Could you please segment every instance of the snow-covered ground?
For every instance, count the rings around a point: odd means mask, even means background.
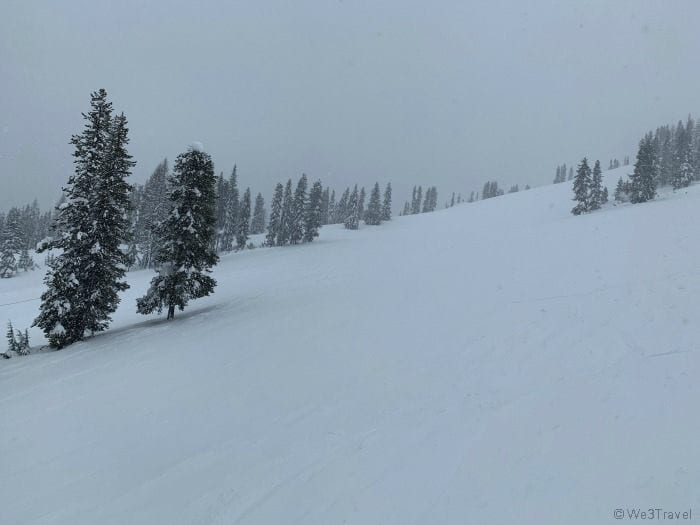
[[[0,522],[10,524],[336,524],[511,524],[612,523],[615,508],[649,507],[700,512],[700,420],[696,417],[700,388],[700,326],[695,315],[700,298],[700,185],[646,204],[613,206],[586,216],[572,217],[570,181],[424,215],[406,217],[355,232],[324,226],[320,240],[309,245],[248,251],[223,257],[214,274],[220,283],[214,296],[194,302],[172,322],[135,314],[135,298],[144,292],[152,274],[146,270],[129,274],[130,285],[110,331],[66,349],[0,362]],[[0,282],[0,305],[40,296],[41,271]],[[24,329],[36,314],[38,300],[0,307],[0,317]],[[618,177],[632,168],[605,172],[611,195]],[[35,346],[41,334],[31,330]]]

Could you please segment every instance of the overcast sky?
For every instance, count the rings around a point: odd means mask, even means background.
[[[130,123],[131,152],[137,162],[133,180],[142,183],[163,156],[172,160],[193,141],[201,141],[219,170],[228,173],[237,162],[241,184],[270,197],[275,182],[305,173],[338,189],[353,183],[394,182],[396,207],[413,184],[436,184],[443,202],[449,192],[479,190],[486,179],[497,179],[501,186],[550,183],[557,163],[576,163],[584,154],[607,164],[611,156],[635,155],[637,141],[645,130],[700,110],[700,4],[697,0],[487,1],[233,1],[60,1],[1,0],[0,15],[0,210],[38,197],[43,207],[52,204],[72,169],[70,135],[82,130],[81,112],[88,110],[90,92],[105,87],[117,111],[124,111]]]

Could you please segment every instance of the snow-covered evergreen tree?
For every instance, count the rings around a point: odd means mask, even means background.
[[[291,236],[293,217],[293,205],[292,180],[289,178],[285,187],[281,211],[280,225],[277,237],[277,245],[282,246],[289,243]]]
[[[347,215],[344,221],[344,225],[346,229],[355,230],[359,229],[359,195],[357,185],[355,185],[354,189],[348,200]]]
[[[22,242],[20,227],[20,209],[12,207],[5,218],[3,227],[0,238],[0,278],[8,278],[13,276],[16,272],[18,268],[18,262],[17,258],[21,250]]]
[[[17,352],[18,345],[15,336],[15,331],[11,322],[12,321],[8,321],[7,329],[6,334],[7,348],[7,352]]]
[[[608,202],[609,198],[609,194],[607,186],[603,188],[602,197],[602,202],[603,204]]]
[[[366,214],[365,217],[365,223],[368,225],[378,225],[382,223],[383,210],[381,201],[380,188],[378,183],[375,184],[371,192]]]
[[[247,188],[243,196],[239,205],[239,213],[236,225],[236,246],[238,250],[244,249],[246,247],[248,240],[250,231],[251,207],[251,193],[249,188]]]
[[[209,274],[218,260],[213,244],[216,219],[215,189],[216,179],[211,157],[197,145],[177,157],[170,183],[169,198],[172,204],[169,216],[158,228],[160,239],[156,262],[157,275],[152,279],[150,287],[145,296],[137,300],[137,311],[143,315],[167,309],[167,319],[173,319],[176,307],[183,310],[190,300],[206,296],[213,292],[216,282]]]
[[[577,170],[573,185],[574,199],[577,203],[572,210],[573,215],[579,215],[588,212],[590,209],[590,197],[591,175],[591,170],[585,157],[583,158]]]
[[[329,218],[330,196],[330,188],[326,187],[322,192],[321,201],[321,225],[329,224]]]
[[[381,219],[383,221],[387,221],[391,220],[392,212],[392,189],[390,181],[386,187],[384,192],[383,199]]]
[[[307,203],[307,191],[308,183],[307,176],[303,173],[297,184],[294,194],[289,225],[289,242],[292,244],[297,244],[302,241],[304,234],[304,214]]]
[[[264,203],[264,199],[261,193],[258,193],[256,197],[254,210],[250,229],[252,234],[259,234],[264,232],[266,225],[266,216]]]
[[[52,347],[60,348],[83,338],[86,332],[98,332],[107,328],[120,300],[118,294],[129,287],[124,279],[130,256],[123,249],[129,238],[129,195],[132,188],[126,180],[135,164],[126,150],[128,139],[127,121],[123,114],[112,118],[112,104],[107,101],[107,92],[101,90],[91,95],[91,110],[83,115],[86,122],[83,133],[73,136],[71,142],[75,147],[74,157],[75,171],[64,190],[65,202],[61,205],[57,219],[56,236],[41,245],[40,251],[55,249],[61,252],[51,261],[45,280],[48,289],[41,296],[42,303],[40,313],[33,324],[43,330]]]
[[[364,187],[362,187],[359,194],[358,201],[358,212],[360,220],[364,220],[366,210],[365,207],[366,196],[366,192]]]
[[[694,171],[695,171],[693,164],[694,158],[692,146],[692,131],[695,124],[689,116],[686,128],[680,121],[676,129],[674,163],[673,164],[674,170],[671,181],[674,190],[689,186],[693,180]]]
[[[337,207],[337,213],[335,223],[344,224],[348,216],[349,212],[348,208],[350,196],[350,189],[346,188],[339,201]]]
[[[266,237],[266,246],[277,246],[277,240],[281,227],[282,205],[284,189],[282,184],[278,183],[275,188],[271,208],[270,218],[268,224],[268,229]]]
[[[26,272],[35,269],[36,266],[34,262],[27,249],[23,248],[20,252],[19,258],[17,262],[17,269],[22,270]]]
[[[157,251],[157,237],[154,231],[157,225],[165,219],[169,212],[168,190],[167,186],[168,168],[167,159],[163,159],[155,169],[144,186],[143,191],[143,197],[138,204],[138,210],[135,227],[134,238],[139,258],[139,266],[143,268],[152,268],[154,255]]]
[[[337,223],[337,210],[335,190],[332,190],[329,201],[328,212],[328,224],[333,224]]]
[[[327,194],[327,190],[324,192],[321,181],[320,180],[313,183],[309,194],[308,202],[304,212],[304,223],[303,242],[312,242],[314,238],[319,235],[319,230],[322,224],[324,193]]]
[[[631,203],[639,203],[654,199],[656,192],[655,181],[656,177],[657,165],[654,148],[652,134],[650,132],[641,140],[633,173],[630,177],[629,195]]]
[[[237,181],[237,168],[235,164],[228,182],[225,186],[226,195],[225,196],[224,206],[225,208],[220,247],[221,251],[232,251],[238,231],[239,205],[239,193]]]
[[[596,160],[594,166],[590,183],[589,204],[589,211],[599,210],[603,202],[603,196],[602,173],[601,166],[599,160]]]

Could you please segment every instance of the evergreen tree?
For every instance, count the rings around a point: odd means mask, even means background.
[[[327,186],[322,192],[321,203],[321,225],[329,224],[329,219],[330,197],[330,190]]]
[[[391,220],[391,216],[392,214],[391,210],[392,204],[392,189],[390,181],[386,187],[384,192],[382,209],[381,220],[383,221],[387,221]]]
[[[401,215],[404,216],[411,214],[411,207],[408,201],[406,201],[402,212]]]
[[[290,231],[289,240],[291,244],[297,244],[302,241],[304,234],[304,214],[307,204],[307,190],[308,184],[307,177],[304,173],[299,180],[296,187],[292,204],[292,208],[290,220]]]
[[[350,196],[350,189],[346,188],[339,201],[337,207],[337,212],[336,223],[345,223],[349,213],[348,208]]]
[[[251,234],[260,234],[265,231],[266,223],[266,216],[264,204],[264,199],[261,193],[258,193],[256,197],[255,204],[252,221],[251,222]]]
[[[348,200],[348,206],[347,215],[344,222],[345,229],[356,230],[359,228],[359,197],[357,185],[355,185],[354,189]]]
[[[20,213],[18,208],[11,208],[5,219],[0,242],[0,278],[8,278],[13,276],[18,269],[17,256],[20,252],[22,243],[20,227]]]
[[[641,140],[633,173],[630,178],[630,202],[637,203],[645,202],[654,198],[656,193],[655,182],[657,167],[652,136],[650,132]]]
[[[584,157],[579,166],[573,183],[574,199],[577,203],[572,210],[573,215],[579,215],[588,212],[590,209],[590,197],[591,175],[591,171],[586,158]]]
[[[379,184],[375,183],[370,195],[370,198],[365,219],[365,223],[368,225],[377,225],[381,224],[382,218],[382,208]]]
[[[681,121],[678,123],[675,140],[676,143],[671,184],[675,190],[689,186],[693,179],[694,169],[693,162],[692,137],[693,121],[689,118],[686,128]]]
[[[277,245],[280,246],[286,245],[290,241],[293,217],[293,205],[292,184],[292,180],[288,179],[283,196],[280,222],[280,226],[277,237]]]
[[[328,211],[328,224],[333,224],[337,223],[337,217],[336,219],[337,213],[336,196],[334,190],[332,190],[330,197]]]
[[[126,150],[128,139],[127,121],[123,114],[112,118],[112,104],[107,101],[107,92],[101,90],[91,95],[91,111],[83,116],[86,122],[83,133],[73,136],[71,142],[75,147],[74,157],[75,171],[64,190],[65,201],[59,209],[56,231],[58,235],[42,245],[40,251],[57,249],[60,253],[53,258],[45,279],[47,289],[41,296],[41,311],[34,324],[43,330],[51,346],[58,348],[82,339],[87,331],[98,332],[106,329],[120,300],[118,294],[129,287],[124,279],[130,256],[121,248],[129,241],[129,196],[131,187],[126,180],[135,164]]]
[[[206,296],[213,292],[216,282],[209,274],[218,260],[213,244],[216,219],[215,187],[216,181],[213,164],[210,156],[195,145],[177,157],[170,183],[169,198],[172,204],[169,216],[157,229],[161,238],[156,259],[156,276],[152,279],[150,287],[145,296],[137,300],[137,311],[144,315],[167,308],[167,319],[173,318],[176,306],[182,311],[190,300]]]
[[[304,229],[303,238],[304,242],[312,242],[314,238],[319,235],[319,230],[322,224],[324,194],[328,196],[328,190],[324,191],[320,180],[313,183],[310,191],[307,205],[304,214]]]
[[[168,168],[167,159],[164,159],[155,169],[144,186],[143,191],[143,197],[136,205],[138,210],[135,224],[134,239],[138,254],[140,257],[139,266],[143,268],[153,268],[153,259],[157,250],[157,237],[154,230],[156,226],[166,218],[169,212],[168,190],[167,186]]]
[[[603,202],[602,172],[599,160],[596,160],[594,166],[590,185],[589,204],[589,211],[599,210]]]
[[[225,209],[224,214],[224,220],[222,228],[220,250],[225,251],[231,251],[238,232],[239,204],[239,192],[237,182],[237,167],[234,165],[228,184],[223,187],[226,191],[224,205]]]
[[[8,321],[6,336],[7,344],[7,352],[14,351],[12,352],[17,352],[18,346],[17,342],[15,338],[15,332],[13,327],[11,321]]]
[[[615,201],[620,202],[625,202],[629,200],[628,191],[628,184],[623,181],[622,177],[620,177],[617,183],[616,188],[614,193],[614,197]]]
[[[606,187],[603,188],[602,197],[602,203],[607,203],[609,199],[609,197],[608,188]]]
[[[358,210],[359,218],[364,221],[365,213],[365,208],[366,194],[365,189],[366,188],[362,187],[359,194],[358,203]]]
[[[282,184],[278,183],[275,188],[271,208],[270,219],[268,225],[268,231],[266,237],[266,246],[273,246],[277,245],[277,240],[281,227],[282,205],[284,189]]]
[[[236,239],[237,249],[244,249],[248,243],[250,225],[251,211],[251,193],[249,188],[247,188],[239,205],[239,213],[236,225]]]
[[[423,193],[422,186],[419,186],[416,192],[415,196],[415,200],[411,211],[412,211],[413,214],[417,214],[421,212],[421,209],[423,197]]]

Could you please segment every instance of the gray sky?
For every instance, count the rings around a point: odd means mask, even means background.
[[[117,111],[124,111],[130,123],[130,151],[138,163],[132,179],[142,183],[163,156],[172,160],[193,141],[202,141],[218,169],[227,172],[238,163],[241,185],[263,192],[267,202],[275,182],[305,173],[338,189],[355,182],[393,181],[397,208],[412,184],[437,184],[442,203],[450,192],[479,189],[486,179],[497,179],[501,186],[550,183],[557,163],[575,163],[585,154],[606,164],[611,156],[635,155],[637,141],[646,129],[682,118],[700,108],[700,40],[697,29],[700,7],[698,0],[484,1],[224,1],[60,1],[4,0],[0,3],[0,210],[38,197],[43,207],[51,204],[72,169],[70,136],[83,128],[80,113],[89,109],[89,92],[105,87]]]

